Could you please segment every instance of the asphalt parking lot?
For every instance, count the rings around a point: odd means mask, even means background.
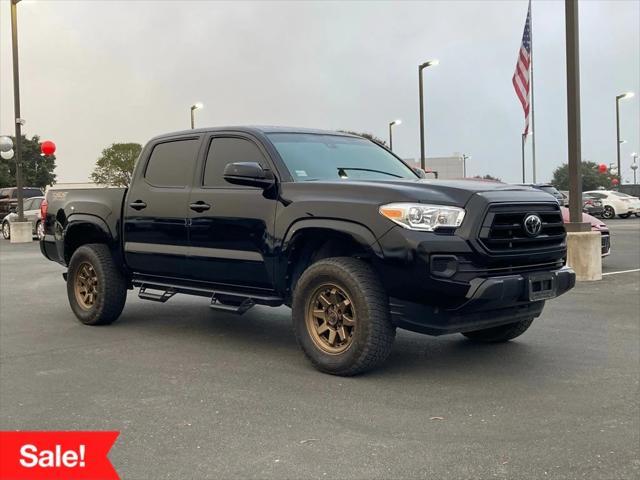
[[[640,294],[640,272],[614,273],[640,267],[640,219],[611,220],[613,254],[603,262],[606,275],[601,282],[582,283],[566,295],[549,303],[542,317],[520,339],[504,345],[477,346],[458,336],[436,338],[400,331],[391,358],[384,368],[363,376],[346,379],[319,374],[308,364],[294,341],[288,309],[256,308],[241,317],[209,311],[206,299],[177,297],[164,305],[139,300],[132,291],[121,319],[111,327],[87,327],[77,323],[67,303],[61,267],[41,257],[37,244],[15,245],[0,241],[0,429],[113,429],[122,432],[110,456],[123,479],[280,478],[585,478],[628,479],[640,477]]]

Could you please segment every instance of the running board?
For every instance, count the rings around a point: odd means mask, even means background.
[[[174,296],[176,292],[171,288],[164,290],[162,290],[143,284],[140,288],[138,296],[142,299],[164,303]],[[159,290],[161,293],[157,293],[148,290]]]
[[[149,281],[135,278],[132,282],[133,286],[140,287],[139,298],[164,303],[178,293],[208,297],[211,299],[210,308],[218,311],[222,311],[240,314],[244,313],[257,304],[272,306],[279,306],[284,303],[281,297],[261,293],[247,292],[242,292],[195,286],[176,285],[162,282]]]

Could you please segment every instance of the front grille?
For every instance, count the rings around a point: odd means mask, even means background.
[[[479,238],[484,247],[491,252],[502,252],[511,251],[518,252],[534,250],[542,250],[555,249],[559,247],[564,247],[566,234],[561,212],[558,205],[552,204],[514,204],[512,205],[491,205],[486,215],[480,231]],[[539,216],[542,221],[542,227],[538,235],[534,236],[528,235],[524,227],[524,219],[531,214]]]
[[[610,236],[608,233],[606,233],[601,234],[601,254],[604,255],[608,254],[610,250]]]

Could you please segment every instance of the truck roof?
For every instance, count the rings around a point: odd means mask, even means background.
[[[349,133],[332,130],[327,130],[307,128],[282,126],[222,126],[220,127],[208,127],[170,132],[153,137],[152,140],[197,133],[206,133],[220,131],[234,131],[257,134],[278,133],[297,133],[316,134],[335,135],[349,137],[358,137]]]

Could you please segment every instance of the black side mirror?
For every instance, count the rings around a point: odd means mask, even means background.
[[[259,163],[255,162],[237,162],[226,165],[223,175],[225,180],[230,183],[238,185],[252,186],[266,189],[275,184],[275,177],[271,171],[263,169]]]
[[[10,206],[9,209],[9,213],[16,213],[17,211],[17,206]]]
[[[414,172],[418,175],[418,177],[422,179],[427,178],[426,172],[420,168],[416,167],[417,168],[413,168]]]

